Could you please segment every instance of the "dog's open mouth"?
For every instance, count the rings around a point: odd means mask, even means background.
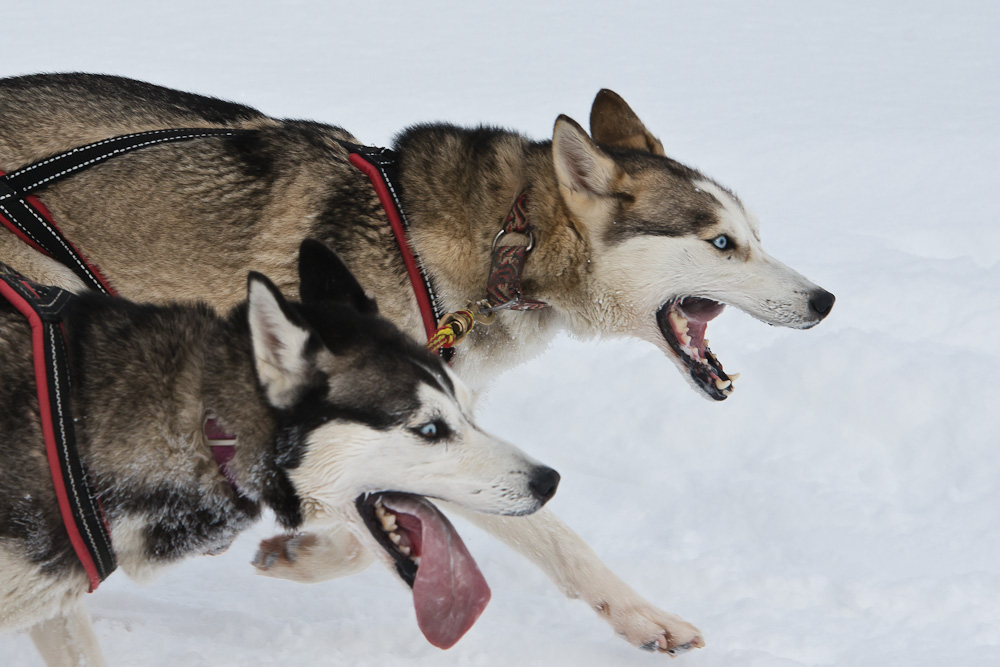
[[[694,382],[706,395],[716,400],[725,400],[733,390],[733,381],[738,375],[729,376],[724,372],[721,364],[709,348],[705,336],[708,322],[718,316],[724,309],[724,304],[708,299],[696,297],[683,297],[666,302],[656,314],[657,323],[664,338],[677,357],[685,364]]]
[[[477,565],[448,519],[424,497],[402,493],[376,493],[360,496],[356,501],[357,509],[365,524],[376,540],[394,560],[399,575],[411,588],[419,627],[429,642],[442,649],[450,648],[472,627],[489,602],[491,592]]]

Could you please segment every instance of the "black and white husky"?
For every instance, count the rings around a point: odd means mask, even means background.
[[[300,256],[301,303],[289,302],[262,274],[250,273],[246,301],[222,317],[204,305],[150,306],[86,292],[71,302],[65,321],[73,369],[72,400],[78,422],[78,447],[109,526],[117,562],[130,577],[141,578],[184,557],[222,551],[268,507],[287,529],[325,522],[345,523],[411,587],[420,628],[432,643],[446,648],[472,625],[489,599],[489,588],[451,525],[425,497],[447,500],[470,511],[511,515],[529,514],[540,508],[554,493],[559,477],[512,446],[480,430],[471,419],[469,391],[439,360],[376,313],[376,307],[338,258],[319,242],[305,241]],[[27,629],[49,664],[95,665],[103,662],[81,599],[89,584],[64,528],[47,463],[35,392],[29,324],[10,304],[0,300],[0,629]],[[221,468],[214,460],[203,426],[208,415],[237,437],[234,457]]]

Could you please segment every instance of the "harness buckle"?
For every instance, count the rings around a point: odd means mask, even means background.
[[[528,236],[528,243],[525,249],[526,253],[531,251],[534,246],[534,240],[533,231],[529,228],[526,230],[521,232],[515,231],[508,232],[506,228],[501,228],[497,235],[496,235],[492,244],[491,252],[495,252],[497,248],[497,244],[502,236],[508,233],[514,233]]]

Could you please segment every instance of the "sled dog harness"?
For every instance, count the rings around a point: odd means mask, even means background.
[[[364,146],[337,140],[349,153],[349,161],[369,178],[386,213],[404,261],[421,313],[428,340],[426,347],[439,353],[446,362],[454,356],[454,346],[461,342],[477,323],[490,324],[495,318],[495,313],[502,310],[534,310],[549,307],[548,303],[523,298],[520,280],[525,259],[534,246],[534,238],[527,217],[527,192],[519,193],[493,242],[491,250],[492,260],[487,286],[487,298],[460,310],[445,314],[426,272],[412,248],[407,235],[409,225],[392,179],[396,174],[397,155],[390,149]],[[526,239],[524,243],[499,243],[506,234],[519,235]]]
[[[37,190],[89,167],[134,150],[166,143],[216,136],[232,136],[249,132],[245,130],[199,128],[158,130],[123,135],[75,148],[9,173],[0,172],[0,222],[32,247],[65,265],[90,287],[110,295],[115,295],[115,291],[101,274],[57,228],[49,211],[32,193]]]
[[[393,184],[397,161],[395,152],[388,149],[364,146],[337,140],[349,153],[349,161],[369,178],[385,211],[408,273],[421,314],[430,349],[439,353],[445,361],[450,361],[458,344],[477,322],[489,325],[499,310],[533,310],[548,307],[548,303],[522,298],[520,279],[526,257],[534,247],[534,239],[527,217],[527,193],[519,193],[493,242],[491,267],[487,287],[487,298],[454,313],[444,313],[430,279],[412,248],[407,235],[409,224],[401,205],[398,190]],[[162,144],[208,137],[236,136],[254,132],[250,130],[210,128],[180,128],[149,131],[117,136],[70,150],[9,173],[0,172],[0,222],[30,246],[67,266],[87,285],[109,295],[117,295],[112,286],[92,263],[60,232],[47,208],[32,192],[89,167],[134,150]],[[501,243],[505,235],[519,236],[526,241]]]
[[[62,519],[73,548],[87,575],[91,593],[116,569],[117,564],[111,543],[110,533],[77,448],[70,397],[71,382],[64,330],[62,326],[62,311],[72,297],[71,293],[56,287],[38,285],[27,280],[5,265],[0,264],[0,294],[18,311],[28,319],[32,332],[33,364],[45,449]]]

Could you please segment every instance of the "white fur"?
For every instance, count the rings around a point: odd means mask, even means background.
[[[473,513],[518,515],[537,511],[541,505],[528,486],[538,463],[513,446],[480,430],[469,418],[470,406],[433,387],[422,385],[418,392],[421,406],[404,425],[385,431],[378,431],[359,423],[332,423],[319,428],[310,435],[302,464],[288,473],[302,501],[305,522],[327,524],[344,521],[359,540],[391,566],[392,561],[361,523],[354,505],[356,498],[366,493],[390,490],[420,495],[451,502]],[[435,442],[425,441],[411,429],[436,418],[441,419],[452,429],[452,437]],[[313,548],[325,551],[353,552],[350,537],[339,540],[329,539]],[[340,565],[323,564],[318,567],[332,577],[356,571],[359,558]],[[456,394],[471,400],[471,395],[456,378]],[[309,579],[323,576],[314,573]]]
[[[257,374],[270,402],[277,407],[286,408],[293,404],[310,371],[309,361],[303,353],[310,334],[307,330],[291,322],[285,315],[274,293],[260,280],[251,278],[248,291],[249,321]]]
[[[584,300],[585,306],[567,318],[569,327],[578,335],[631,335],[650,341],[666,351],[667,347],[655,324],[655,313],[666,301],[685,296],[705,297],[733,306],[763,321],[777,325],[806,329],[820,321],[809,305],[810,298],[819,288],[798,273],[767,254],[761,245],[758,224],[753,215],[746,212],[722,189],[707,181],[700,181],[692,185],[715,195],[722,204],[718,211],[719,222],[701,237],[679,237],[648,235],[636,236],[596,252],[593,261],[593,277],[590,284],[591,298]],[[710,241],[723,233],[734,242],[735,251],[719,251]]]

